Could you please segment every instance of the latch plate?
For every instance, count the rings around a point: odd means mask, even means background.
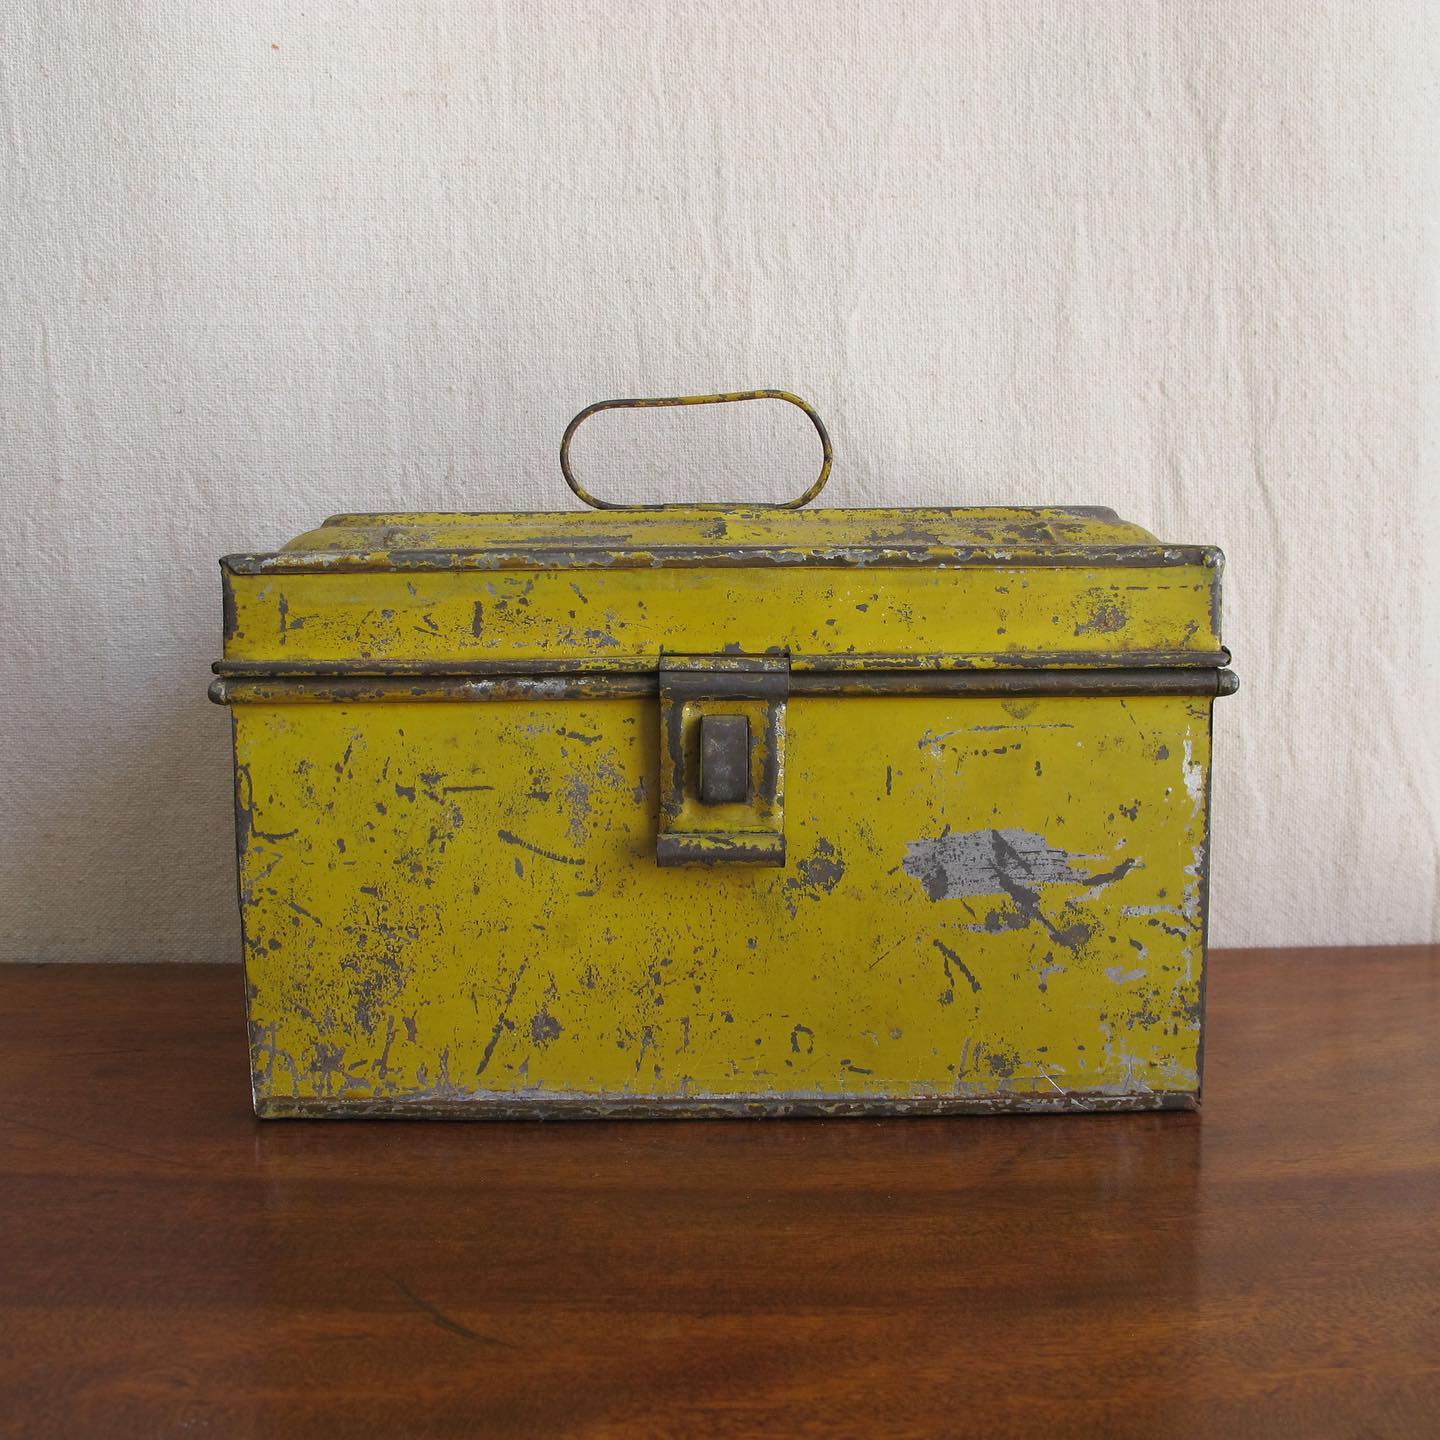
[[[738,863],[778,866],[785,864],[783,812],[785,716],[789,687],[789,658],[772,656],[661,656],[659,673],[661,735],[659,824],[656,861],[662,866]]]

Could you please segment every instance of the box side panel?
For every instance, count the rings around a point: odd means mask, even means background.
[[[865,1102],[880,1097],[1034,1107],[1068,1096],[1174,1104],[1196,1094],[1210,702],[1180,697],[1012,700],[880,697],[793,700],[789,710],[788,866],[659,869],[655,862],[658,711],[648,700],[236,706],[242,893],[257,1103],[270,1113],[590,1100]]]
[[[1218,650],[1218,569],[1212,564],[1147,566],[970,567],[963,569],[779,568],[370,573],[226,575],[226,659],[247,661],[517,661],[559,658],[600,662],[637,654],[793,651],[797,654],[995,655],[1000,664],[1056,663],[1054,657],[1076,651],[1094,663],[1125,665],[1129,656],[1151,652],[1212,654]]]

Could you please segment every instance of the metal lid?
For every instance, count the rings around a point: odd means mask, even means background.
[[[735,565],[950,565],[1000,562],[1065,564],[1109,558],[1140,563],[1195,562],[1198,547],[1163,547],[1151,533],[1098,506],[795,510],[786,509],[673,507],[625,512],[339,514],[290,541],[277,553],[228,556],[227,567],[238,574],[332,570],[449,569],[539,569],[600,566]]]
[[[224,560],[227,606],[226,660],[248,665],[465,666],[553,664],[652,669],[661,653],[786,653],[797,666],[943,668],[1039,666],[1078,668],[1224,664],[1218,631],[1220,553],[1211,546],[1170,546],[1106,508],[1080,506],[801,510],[829,478],[830,445],[822,423],[806,403],[781,391],[756,391],[730,395],[604,402],[577,415],[562,446],[562,470],[573,491],[597,509],[547,513],[337,515],[272,553],[233,555]],[[804,494],[784,505],[625,507],[594,499],[575,478],[568,459],[568,440],[588,413],[624,405],[703,404],[779,398],[809,414],[822,443],[822,470]]]

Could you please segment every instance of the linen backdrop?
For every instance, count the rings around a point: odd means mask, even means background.
[[[1107,503],[1170,540],[1219,543],[1229,554],[1225,625],[1244,689],[1218,706],[1213,938],[1230,945],[1439,939],[1440,696],[1437,692],[1437,29],[1424,0],[967,3],[539,3],[345,0],[198,7],[184,0],[10,0],[0,15],[0,480],[0,957],[14,961],[237,958],[227,720],[203,698],[220,631],[217,555],[273,546],[336,510],[567,507],[554,456],[566,418],[596,398],[769,385],[804,393],[831,422],[837,461],[826,503],[838,504]],[[595,486],[632,499],[782,496],[801,487],[814,458],[785,415],[715,414],[678,427],[652,415],[576,445]]]

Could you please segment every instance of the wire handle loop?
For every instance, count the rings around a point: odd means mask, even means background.
[[[575,477],[570,462],[570,447],[575,432],[586,419],[601,411],[624,408],[669,407],[726,403],[762,399],[780,400],[795,406],[806,414],[816,431],[822,445],[822,464],[818,476],[805,492],[795,499],[765,504],[759,508],[798,509],[816,497],[827,483],[832,465],[833,455],[830,437],[818,413],[805,400],[789,392],[772,388],[740,392],[683,396],[611,399],[594,403],[581,410],[567,425],[560,445],[560,467],[567,485],[578,498],[591,507],[604,510],[639,510],[705,508],[679,504],[631,505],[599,499],[586,490]]]

